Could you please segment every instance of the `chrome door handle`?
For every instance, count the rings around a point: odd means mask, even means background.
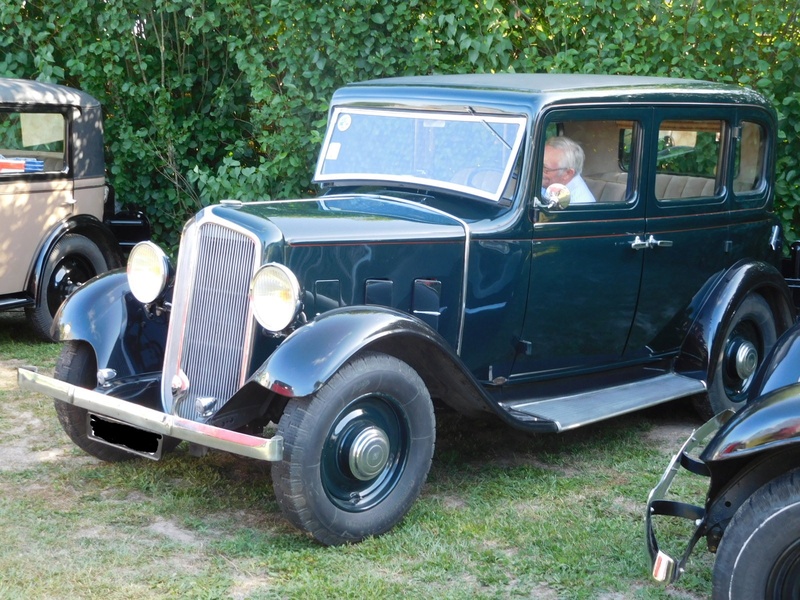
[[[634,240],[631,244],[631,248],[635,250],[647,249],[650,247],[649,240],[647,241],[642,240],[640,236],[636,235]]]
[[[673,241],[667,240],[658,240],[651,234],[646,242],[649,248],[658,247],[673,247]]]

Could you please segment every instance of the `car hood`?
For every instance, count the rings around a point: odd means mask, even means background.
[[[290,246],[311,243],[329,242],[342,243],[387,242],[422,239],[434,241],[461,239],[466,238],[466,224],[454,217],[441,211],[418,203],[385,196],[357,195],[338,195],[306,200],[294,200],[246,203],[235,209],[243,217],[248,216],[267,220],[280,231],[285,243]],[[226,209],[225,218],[235,221],[240,220]]]

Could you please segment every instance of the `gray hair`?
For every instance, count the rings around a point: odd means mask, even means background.
[[[545,145],[553,148],[562,152],[564,164],[559,166],[566,169],[573,169],[576,174],[581,174],[584,165],[585,155],[581,146],[570,138],[562,136],[552,137],[547,140]]]

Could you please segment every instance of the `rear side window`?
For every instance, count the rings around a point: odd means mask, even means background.
[[[62,172],[65,167],[65,120],[63,115],[59,113],[0,112],[0,177],[17,175],[23,173],[43,173]]]
[[[677,120],[675,121],[662,121],[659,128],[655,170],[656,175],[655,188],[656,198],[660,200],[674,200],[694,198],[707,198],[716,196],[718,192],[718,183],[721,172],[724,123],[719,120]]]
[[[733,190],[737,195],[760,191],[766,182],[764,174],[766,149],[766,132],[762,124],[746,121],[742,121],[736,142],[733,186]]]

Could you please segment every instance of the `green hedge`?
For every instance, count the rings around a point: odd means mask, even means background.
[[[76,0],[72,3],[27,0],[0,5],[0,37],[5,53],[0,62],[0,75],[54,81],[78,87],[98,97],[105,107],[109,176],[121,201],[145,207],[160,241],[174,246],[183,222],[200,207],[224,198],[276,198],[314,193],[310,177],[325,124],[327,102],[334,89],[347,82],[385,76],[450,72],[533,71],[666,75],[732,82],[755,88],[771,99],[781,114],[776,207],[791,242],[800,236],[800,29],[797,0],[772,0],[769,5],[737,0],[479,0],[473,3],[451,0],[391,2],[371,0],[333,0],[326,3],[280,0],[262,4],[235,0]]]

